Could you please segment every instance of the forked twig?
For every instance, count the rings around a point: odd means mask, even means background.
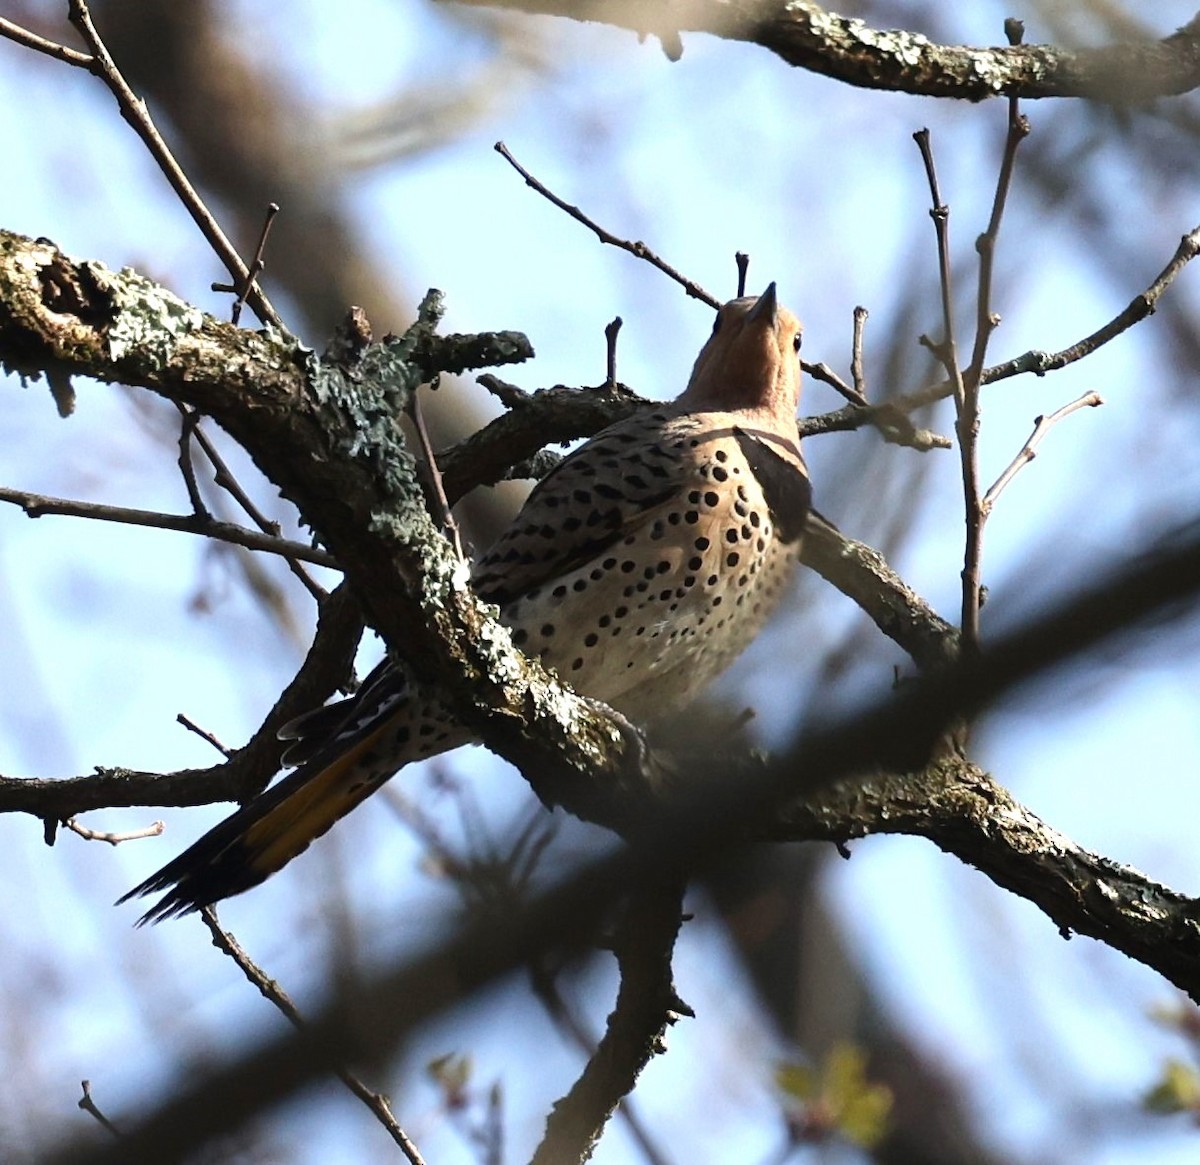
[[[240,284],[227,284],[215,282],[210,286],[214,292],[237,293],[237,298],[232,306],[231,321],[236,326],[240,321],[241,312],[259,276],[265,268],[265,249],[272,224],[280,209],[277,203],[272,202],[268,205],[264,221],[256,247],[254,256],[248,270],[246,279]]]
[[[1098,393],[1092,390],[1048,415],[1037,416],[1033,431],[1018,453],[985,494],[981,504],[985,517],[990,514],[996,500],[1017,474],[1037,457],[1037,447],[1052,427],[1071,414],[1085,407],[1097,407],[1105,403]]]
[[[278,539],[281,531],[279,523],[274,521],[261,512],[232,472],[227,463],[206,432],[198,422],[192,426],[192,437],[214,469],[214,482],[226,491],[267,537]],[[290,570],[319,603],[327,593],[308,573],[299,563],[306,561],[328,566],[332,560],[326,556],[327,561],[312,556],[315,548],[306,548],[306,553],[285,555]],[[176,402],[181,414],[186,412],[184,406]],[[317,549],[316,554],[325,554]]]

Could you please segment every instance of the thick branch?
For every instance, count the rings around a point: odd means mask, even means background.
[[[610,808],[587,803],[597,788],[627,789],[632,821],[645,786],[641,753],[632,735],[593,702],[580,700],[513,648],[508,633],[471,594],[466,567],[430,521],[397,421],[411,392],[434,372],[413,354],[438,350],[431,339],[441,307],[437,296],[427,296],[423,317],[404,337],[368,347],[346,365],[321,360],[289,338],[239,331],[196,310],[134,272],[112,273],[99,264],[72,261],[51,245],[0,231],[0,361],[27,376],[53,371],[139,386],[192,406],[220,422],[297,507],[341,564],[370,619],[390,643],[400,645],[418,678],[436,686],[489,746],[532,776],[539,793],[585,818],[608,817]],[[583,771],[606,774],[600,783],[572,779]]]
[[[682,52],[679,33],[693,31],[758,44],[788,63],[856,86],[931,96],[981,100],[993,97],[1086,97],[1117,104],[1133,104],[1190,91],[1200,85],[1200,17],[1163,40],[1134,42],[1092,49],[1068,50],[1049,45],[976,47],[937,45],[918,32],[872,29],[861,20],[844,17],[805,0],[623,0],[457,0],[474,6],[512,9],[604,23],[659,37],[671,57]]]

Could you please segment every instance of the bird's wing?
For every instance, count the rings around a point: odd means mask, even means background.
[[[734,426],[733,434],[752,472],[759,483],[779,535],[786,544],[796,542],[801,538],[811,506],[812,489],[797,446],[782,442],[775,436]],[[775,448],[776,443],[786,456]]]
[[[655,509],[679,492],[696,470],[686,447],[692,427],[689,419],[658,411],[638,415],[609,427],[561,462],[533,491],[512,525],[477,562],[472,573],[473,588],[484,600],[502,605],[553,579],[564,575],[593,558],[640,526]]]
[[[292,742],[280,758],[284,765],[293,766],[303,763],[333,738],[351,739],[367,726],[388,715],[407,693],[408,681],[404,673],[396,668],[389,657],[385,657],[367,676],[353,695],[308,711],[285,724],[278,732],[279,739]]]

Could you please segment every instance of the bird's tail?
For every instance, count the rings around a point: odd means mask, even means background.
[[[392,749],[381,747],[396,730],[391,717],[346,746],[319,750],[311,759],[202,836],[184,852],[119,899],[120,904],[132,898],[165,891],[164,897],[140,918],[138,925],[183,915],[253,887],[284,866],[392,776],[401,761]]]

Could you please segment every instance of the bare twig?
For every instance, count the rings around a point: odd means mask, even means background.
[[[825,362],[813,363],[806,361],[802,361],[801,366],[803,370],[814,378],[830,386],[854,406],[863,407],[867,403],[852,386],[848,384]]]
[[[980,496],[978,445],[980,422],[980,394],[984,364],[990,338],[1001,320],[991,307],[995,250],[1012,179],[1017,149],[1030,131],[1029,121],[1020,111],[1018,98],[1012,96],[1008,103],[1008,128],[988,226],[975,242],[979,260],[975,338],[971,360],[964,377],[957,424],[961,459],[966,533],[962,578],[963,592],[963,649],[969,652],[979,651],[979,614],[983,599],[982,578],[982,558],[983,536],[989,510]],[[1011,45],[1019,44],[1025,27],[1018,19],[1005,20],[1005,31]]]
[[[213,467],[215,483],[229,494],[258,527],[268,536],[277,538],[280,533],[280,526],[261,512],[238,481],[221,454],[203,428],[197,422],[192,431],[193,438]],[[315,581],[301,565],[301,561],[309,561],[321,565],[329,564],[312,557],[311,552],[307,555],[290,554],[286,556],[289,568],[309,593],[319,602],[323,599],[327,592]]]
[[[113,1136],[119,1138],[121,1134],[117,1128],[99,1109],[91,1095],[90,1081],[86,1079],[81,1081],[82,1095],[77,1107],[91,1115]]]
[[[518,162],[503,141],[498,141],[493,148],[524,178],[527,184],[573,218],[593,231],[601,242],[617,247],[649,263],[683,287],[688,295],[708,304],[715,309],[721,306],[720,301],[695,282],[687,278],[660,258],[643,242],[626,240],[612,234],[599,225],[576,206],[569,204],[551,191]]]
[[[85,60],[59,58],[88,69],[106,84],[116,99],[122,116],[142,140],[188,212],[239,287],[250,280],[249,271],[182,169],[155,126],[144,101],[136,96],[117,67],[95,27],[86,0],[69,0],[69,19],[77,28],[93,55]],[[249,304],[261,322],[283,330],[282,321],[261,289],[254,285],[248,297]]]
[[[949,207],[942,202],[928,128],[913,134],[922,156],[933,204],[930,211],[936,234],[942,309],[943,339],[936,343],[923,335],[921,339],[943,365],[953,387],[964,499],[966,531],[961,606],[962,649],[968,653],[977,653],[979,645],[979,613],[981,600],[980,555],[982,524],[979,511],[978,430],[979,424],[978,383],[970,387],[965,381],[958,360],[949,251]]]
[[[735,261],[738,275],[737,284],[737,298],[745,297],[746,291],[747,277],[750,258],[749,253],[739,252],[735,252]]]
[[[976,393],[980,384],[989,340],[1001,320],[991,309],[995,250],[1012,180],[1017,150],[1031,130],[1029,119],[1020,112],[1019,100],[1013,96],[1008,103],[1008,128],[989,221],[986,229],[976,240],[976,249],[980,258],[978,279],[976,328],[972,358],[965,375],[968,385],[974,385]],[[1019,44],[1025,28],[1020,21],[1010,18],[1005,23],[1005,30],[1011,45]]]
[[[987,491],[981,503],[985,517],[990,514],[997,498],[1019,472],[1037,456],[1037,447],[1052,427],[1072,413],[1086,407],[1097,407],[1105,403],[1098,393],[1092,390],[1048,415],[1036,417],[1033,431],[1016,456]]]
[[[869,313],[862,305],[854,307],[851,364],[851,374],[855,391],[861,403],[867,404],[866,381],[863,362],[863,334],[866,320]]]
[[[443,479],[431,442],[420,404],[419,392],[415,391],[409,395],[406,410],[414,425],[437,512],[435,518],[446,536],[452,543],[458,556],[461,560],[464,556],[460,532],[444,487]]]
[[[227,759],[234,755],[235,750],[229,748],[222,743],[215,735],[199,726],[184,713],[178,713],[176,717],[177,723],[207,742]]]
[[[193,510],[194,515],[210,521],[211,516],[203,500],[196,477],[191,451],[193,435],[201,415],[193,409],[180,405],[179,410],[182,415],[182,420],[179,439],[179,454],[178,463]]]
[[[1039,376],[1062,368],[1086,357],[1154,312],[1159,299],[1180,273],[1200,252],[1200,225],[1182,237],[1173,257],[1146,290],[1136,295],[1120,313],[1094,332],[1072,345],[1055,353],[1031,350],[1012,360],[986,370],[982,378],[983,383],[989,383],[1031,371]]]
[[[0,501],[19,505],[30,518],[37,518],[46,515],[71,516],[194,534],[258,551],[263,551],[336,569],[337,563],[326,551],[277,536],[261,533],[198,514],[175,515],[46,496],[0,486]]]
[[[255,285],[258,277],[265,268],[265,249],[272,224],[280,209],[277,203],[272,202],[268,205],[264,221],[256,247],[253,259],[249,267],[246,279],[239,285],[212,283],[212,290],[219,292],[238,293],[232,308],[231,321],[235,326],[239,323],[242,310]]]
[[[44,38],[0,16],[0,36],[68,64],[94,71],[95,62],[93,57]]]
[[[100,841],[115,846],[124,842],[159,836],[165,831],[165,824],[161,821],[155,821],[150,825],[139,829],[123,832],[109,832],[93,830],[80,824],[72,817],[63,823],[65,827],[85,840]]]
[[[614,388],[617,382],[616,367],[616,354],[618,333],[623,324],[621,316],[617,316],[605,327],[606,347],[606,387],[610,389]]]
[[[231,934],[223,928],[213,907],[202,908],[201,917],[211,936],[215,947],[234,961],[250,983],[298,1029],[304,1030],[306,1026],[304,1019],[282,987],[259,968]],[[343,1067],[334,1067],[333,1071],[352,1093],[363,1102],[389,1134],[412,1165],[424,1165],[424,1161],[415,1145],[398,1123],[385,1096],[370,1089],[353,1073]]]

